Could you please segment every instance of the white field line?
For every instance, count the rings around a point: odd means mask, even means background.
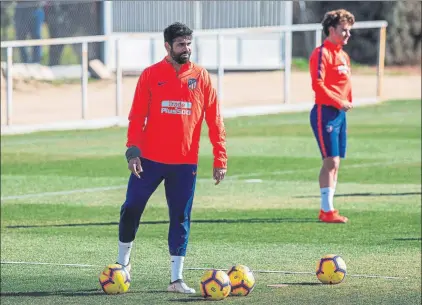
[[[101,187],[93,188],[77,189],[64,191],[48,192],[37,193],[29,194],[22,195],[8,196],[1,197],[1,201],[6,200],[26,199],[31,198],[37,197],[52,196],[56,196],[72,194],[78,193],[91,192],[106,191],[113,190],[122,189],[127,186],[120,185],[122,186],[117,186]]]
[[[62,264],[56,263],[34,262],[10,261],[1,261],[1,264],[27,265],[48,265],[68,267],[87,268],[97,268],[103,267],[99,265],[81,264]],[[280,274],[301,275],[314,275],[316,272],[306,272],[288,271],[266,270],[252,270],[252,272],[257,273],[271,273]],[[349,274],[346,275],[352,277],[369,278],[392,279],[400,280],[401,279],[407,279],[393,276],[373,275]],[[212,267],[206,268],[188,267],[183,270],[193,271],[208,270],[212,269],[223,270],[227,270],[224,268],[210,268]],[[161,267],[164,268],[169,268],[167,267]]]
[[[271,273],[282,274],[303,275],[315,275],[315,272],[306,272],[286,271],[266,270],[252,270],[252,272],[257,273]],[[349,274],[346,275],[351,277],[372,278],[393,279],[407,279],[393,276],[373,275],[350,274]],[[226,270],[228,269],[220,268],[185,268],[185,270],[208,270],[212,269],[221,270]]]
[[[253,173],[236,175],[228,176],[232,179],[247,178],[264,175],[270,175],[287,174],[296,173],[313,172],[318,171],[321,169],[319,168],[310,168],[308,169],[292,170],[265,172],[257,173],[259,172]],[[361,168],[375,166],[389,165],[398,164],[403,164],[411,162],[412,161],[406,161],[400,160],[402,161],[379,162],[371,163],[356,164],[352,165],[346,165],[342,168]]]
[[[119,186],[100,187],[92,188],[76,189],[72,190],[51,192],[45,192],[28,194],[20,195],[14,195],[1,197],[1,201],[8,200],[28,199],[29,198],[49,196],[56,196],[73,194],[78,193],[93,192],[115,190],[119,189],[123,189],[127,187],[127,185],[121,185]],[[319,170],[319,168],[311,168],[307,169],[279,171],[255,173],[242,174],[238,175],[229,176],[224,180],[239,180],[241,178],[249,178],[262,175],[272,175],[287,174],[296,173],[311,172],[315,172]],[[408,163],[403,161],[394,161],[392,162],[384,162],[368,163],[345,166],[347,168],[359,168],[375,166]],[[248,179],[244,180],[240,180],[249,183],[260,183],[265,182],[261,179]],[[196,180],[199,182],[208,182],[213,181],[212,179],[200,178]]]
[[[97,265],[81,264],[61,264],[55,263],[37,262],[30,262],[12,261],[1,261],[1,264],[6,264],[25,265],[52,265],[56,266],[75,267],[84,268],[97,267],[101,267]]]

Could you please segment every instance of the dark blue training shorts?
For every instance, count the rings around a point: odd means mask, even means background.
[[[347,139],[347,130],[346,113],[331,106],[321,105],[315,104],[310,113],[310,122],[323,159],[329,157],[338,157],[345,158]]]

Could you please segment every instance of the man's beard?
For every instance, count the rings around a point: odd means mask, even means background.
[[[184,64],[188,62],[190,58],[190,53],[187,52],[179,54],[175,54],[173,50],[171,50],[170,53],[171,56],[174,61],[179,64]],[[183,55],[187,55],[188,56],[183,56]]]

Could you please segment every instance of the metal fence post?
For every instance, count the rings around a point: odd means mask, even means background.
[[[156,50],[155,43],[155,39],[156,38],[152,37],[150,39],[150,57],[151,65],[155,63],[155,48]]]
[[[218,97],[221,102],[223,99],[223,85],[224,71],[223,52],[224,52],[223,47],[224,41],[223,37],[221,33],[219,33],[217,37],[217,60],[218,60],[217,64],[218,74],[217,83]]]
[[[197,41],[201,38],[197,37],[195,37],[193,42],[194,46],[192,52],[194,53],[193,58],[194,58],[193,61],[198,64],[200,60],[199,51],[199,41]]]
[[[285,57],[284,64],[284,103],[287,104],[290,102],[290,89],[291,77],[292,55],[292,33],[290,30],[286,30],[288,31],[284,32],[285,38],[285,42],[284,46],[285,48],[284,53]]]
[[[103,31],[103,35],[107,35],[107,36],[113,33],[113,5],[112,1],[102,1],[103,9],[102,16],[103,22],[102,26]],[[110,57],[111,47],[111,43],[109,39],[105,39],[102,45],[104,59],[104,63],[109,69],[110,67],[110,63],[111,59]]]
[[[86,42],[82,42],[82,119],[86,119],[87,113],[87,97],[88,77],[88,43]]]
[[[322,42],[322,30],[319,29],[315,31],[315,47],[317,47],[321,46]]]
[[[122,89],[122,72],[120,54],[120,39],[116,39],[115,42],[115,53],[116,59],[115,57],[116,65],[116,117],[120,117],[122,113],[122,93],[121,95]]]
[[[194,28],[195,30],[199,30],[202,29],[202,16],[201,1],[195,1],[194,11]]]
[[[237,54],[236,52],[237,58],[237,63],[238,65],[242,65],[243,63],[243,59],[242,54],[243,54],[242,50],[243,46],[243,39],[239,37],[238,36],[236,41],[237,49]]]
[[[284,32],[285,41],[284,48],[285,46],[284,53],[285,57],[284,66],[285,66],[284,71],[284,103],[286,104],[290,103],[290,92],[291,76],[292,54],[292,29],[291,27]],[[293,7],[292,1],[285,1],[285,16],[286,24],[290,26],[293,24]]]
[[[7,51],[7,95],[6,100],[7,104],[6,117],[6,123],[8,126],[11,125],[12,119],[12,110],[13,82],[13,75],[12,66],[13,52],[13,48],[8,46]]]
[[[197,32],[198,31],[202,29],[202,16],[201,1],[194,1],[194,28]],[[199,53],[199,37],[196,37],[193,42],[194,48],[193,52],[194,52],[193,60],[195,63],[199,63],[200,58]]]

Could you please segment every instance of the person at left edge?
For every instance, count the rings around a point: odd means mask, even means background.
[[[190,61],[192,35],[193,31],[183,24],[175,22],[164,30],[165,47],[168,54],[163,60],[145,69],[139,78],[129,116],[126,156],[131,173],[128,183],[126,199],[121,208],[119,227],[118,257],[117,263],[123,265],[130,271],[130,253],[139,225],[141,216],[150,197],[163,180],[169,212],[170,222],[168,234],[168,245],[171,258],[171,277],[167,291],[183,293],[196,293],[183,280],[183,267],[190,230],[190,221],[197,174],[198,153],[202,121],[204,117],[209,129],[209,137],[213,147],[213,177],[217,185],[224,179],[227,167],[226,136],[223,120],[220,111],[216,91],[213,87],[210,76],[206,70]]]

